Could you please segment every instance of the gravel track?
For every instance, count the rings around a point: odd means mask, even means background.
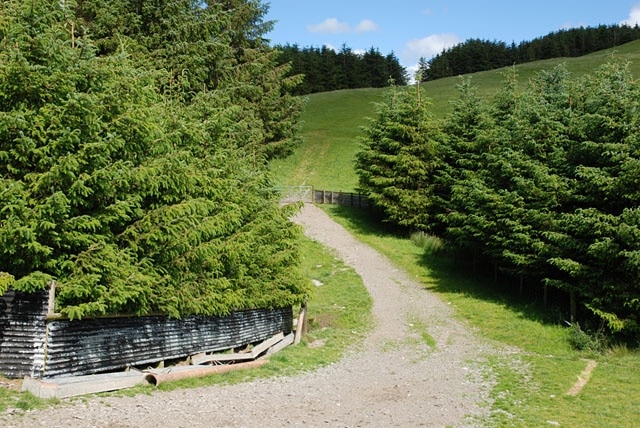
[[[212,427],[456,427],[482,426],[480,419],[488,413],[488,393],[491,386],[490,374],[483,368],[487,355],[497,351],[452,317],[450,307],[394,266],[382,255],[354,238],[320,209],[308,203],[293,220],[305,227],[307,235],[330,248],[360,275],[373,299],[375,326],[358,350],[354,350],[338,362],[313,372],[228,386],[216,386],[124,397],[85,397],[55,408],[0,415],[0,427],[107,427],[111,428]],[[437,345],[431,349],[409,325],[413,322],[425,327]]]

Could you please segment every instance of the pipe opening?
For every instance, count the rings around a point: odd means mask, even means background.
[[[149,373],[144,376],[144,380],[149,384],[153,385],[157,387],[159,383],[159,381],[155,374]]]

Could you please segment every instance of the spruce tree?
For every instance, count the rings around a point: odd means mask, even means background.
[[[218,108],[227,108],[227,113],[236,112],[231,120],[238,125],[228,136],[229,143],[243,148],[260,162],[273,158],[287,156],[300,143],[296,133],[303,100],[292,95],[294,89],[301,81],[302,75],[289,75],[291,65],[279,63],[277,50],[269,46],[265,36],[273,28],[273,22],[263,20],[269,8],[257,0],[232,0],[209,2],[186,0],[162,0],[151,3],[132,0],[120,0],[114,3],[97,0],[84,0],[78,3],[77,12],[86,31],[97,38],[103,54],[115,52],[124,42],[134,53],[134,58],[141,64],[168,70],[170,76],[160,84],[166,92],[178,89],[187,102],[200,92],[222,92],[222,96],[217,96]],[[117,15],[130,17],[126,20],[116,19]]]
[[[356,159],[356,171],[359,177],[359,188],[367,194],[371,201],[385,213],[386,221],[417,230],[429,231],[432,226],[434,199],[434,173],[439,163],[437,153],[440,136],[439,129],[428,110],[429,101],[421,94],[419,84],[412,88],[400,89],[393,87],[386,92],[385,101],[377,105],[376,116],[364,130],[361,147]]]
[[[2,179],[0,186],[0,255],[2,292],[8,287],[29,291],[45,287],[50,279],[58,282],[57,309],[72,318],[113,313],[143,314],[161,312],[176,317],[188,314],[221,315],[237,309],[287,306],[304,299],[308,290],[297,268],[299,229],[288,220],[288,212],[277,207],[276,195],[264,190],[270,187],[264,168],[256,168],[256,157],[228,142],[236,124],[232,94],[212,90],[188,95],[188,84],[167,91],[158,84],[169,80],[165,72],[142,66],[122,49],[111,55],[97,56],[89,37],[76,34],[72,4],[53,1],[13,2],[5,6],[5,17],[0,26],[0,152]]]

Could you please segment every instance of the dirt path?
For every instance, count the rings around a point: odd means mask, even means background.
[[[25,415],[0,415],[0,426],[17,427],[150,427],[410,427],[479,426],[478,420],[487,410],[487,393],[490,385],[480,370],[485,357],[492,349],[461,324],[452,319],[449,307],[393,266],[385,257],[356,240],[318,208],[308,204],[294,220],[304,226],[308,235],[336,251],[337,255],[360,274],[374,301],[375,328],[366,339],[364,348],[347,356],[338,363],[298,376],[264,380],[232,386],[219,386],[125,397],[94,397],[76,400],[72,405],[30,412]],[[409,327],[412,322],[427,327],[428,333],[437,343],[433,350]]]

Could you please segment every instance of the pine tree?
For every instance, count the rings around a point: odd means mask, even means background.
[[[377,106],[377,115],[366,128],[360,151],[357,153],[356,168],[359,178],[359,187],[370,199],[377,206],[383,210],[387,221],[416,230],[428,231],[432,227],[433,211],[434,172],[438,165],[437,151],[439,140],[439,130],[428,110],[429,103],[420,92],[420,88],[418,84],[414,88],[403,90],[393,87],[387,91],[385,101]]]
[[[89,34],[95,34],[104,53],[116,52],[123,43],[134,51],[134,59],[143,65],[169,70],[169,78],[161,83],[165,91],[177,90],[187,101],[200,92],[222,91],[224,96],[217,96],[217,101],[226,103],[217,107],[226,108],[228,113],[235,112],[232,121],[238,125],[228,136],[230,144],[245,148],[260,164],[265,160],[288,155],[300,143],[296,133],[303,100],[291,95],[293,90],[301,81],[302,75],[289,76],[290,65],[278,63],[279,51],[270,47],[264,36],[273,28],[273,23],[263,20],[269,8],[255,0],[233,0],[210,2],[195,2],[191,0],[163,0],[150,3],[128,0],[112,3],[99,0],[84,0],[78,4],[77,11]],[[103,18],[117,15],[130,17],[126,20]]]
[[[227,141],[237,126],[232,94],[222,91],[205,91],[188,95],[188,84],[167,91],[158,84],[169,80],[164,72],[143,66],[123,51],[98,57],[89,38],[76,36],[73,11],[69,4],[51,1],[9,3],[1,28],[0,71],[0,204],[0,259],[2,292],[8,287],[29,291],[45,287],[50,279],[58,281],[57,309],[73,318],[102,314],[162,312],[177,317],[189,314],[222,315],[237,309],[290,305],[305,298],[308,289],[297,268],[299,229],[288,220],[288,212],[279,208],[263,167],[257,169],[255,156]]]

